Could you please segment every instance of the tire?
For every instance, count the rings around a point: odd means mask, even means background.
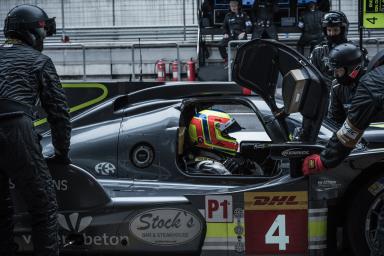
[[[368,235],[369,231],[373,232],[377,227],[378,212],[384,205],[384,173],[381,173],[367,179],[359,189],[355,193],[350,202],[346,216],[345,231],[345,242],[347,243],[347,247],[350,252],[348,255],[361,256],[366,256],[370,255],[370,249],[373,245],[373,240],[372,236]]]

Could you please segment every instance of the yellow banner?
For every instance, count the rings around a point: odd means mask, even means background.
[[[384,0],[363,0],[363,24],[364,28],[371,29],[375,29],[384,28]]]
[[[308,195],[306,191],[295,191],[293,192],[252,192],[244,193],[245,210],[289,210],[308,209]]]

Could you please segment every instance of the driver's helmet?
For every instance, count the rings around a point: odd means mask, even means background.
[[[51,36],[56,33],[56,27],[55,18],[49,18],[45,11],[39,7],[33,5],[23,4],[15,7],[9,11],[5,19],[4,26],[4,34],[6,38],[18,39],[29,45],[37,50],[42,51],[43,47],[43,42],[46,36]]]
[[[353,82],[360,77],[363,70],[364,64],[364,57],[362,52],[359,47],[351,43],[344,43],[346,44],[341,44],[332,49],[329,54],[328,66],[330,70],[334,70],[340,68],[345,68],[345,75],[342,77],[336,79],[343,84],[349,84]]]
[[[339,27],[341,28],[341,32],[338,38],[346,40],[348,32],[349,24],[349,22],[346,16],[343,12],[339,11],[330,11],[324,15],[321,21],[323,32],[326,37],[330,40],[332,41],[334,38],[329,37],[327,34],[327,27]]]
[[[241,130],[240,126],[235,119],[228,114],[224,112],[215,110],[202,110],[193,117],[189,125],[188,131],[190,140],[194,146],[207,149],[210,149],[233,155],[236,154],[238,148],[238,144],[235,138],[229,136],[229,133],[234,132]]]

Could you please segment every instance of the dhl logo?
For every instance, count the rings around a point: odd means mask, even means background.
[[[278,210],[282,209],[286,210],[293,209],[291,210],[302,209],[308,209],[308,197],[307,192],[303,191],[293,192],[250,192],[244,194],[245,208],[247,210]]]
[[[266,196],[255,196],[253,205],[296,205],[300,203],[295,199],[298,197],[294,196],[272,196],[274,197]]]

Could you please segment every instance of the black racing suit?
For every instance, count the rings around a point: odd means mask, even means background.
[[[250,33],[252,29],[252,22],[251,22],[249,17],[248,16],[245,12],[233,13],[235,12],[231,12],[227,13],[224,20],[223,27],[224,34],[228,34],[229,38],[223,38],[220,44],[219,49],[220,54],[223,59],[227,59],[227,54],[226,47],[228,46],[228,42],[232,40],[239,40],[239,36],[241,33],[245,33],[244,40],[247,39],[247,33]]]
[[[21,195],[31,216],[32,238],[35,255],[58,255],[57,226],[57,205],[54,185],[49,171],[42,154],[42,149],[33,125],[35,114],[34,107],[40,103],[47,114],[47,118],[52,130],[52,140],[56,153],[64,158],[68,155],[71,129],[66,98],[53,63],[50,58],[18,40],[7,40],[5,44],[0,46],[0,146],[2,150],[0,158],[0,256],[13,255],[12,249],[13,245],[13,226],[12,219],[13,209],[10,197],[9,178],[15,186],[16,191]]]
[[[252,35],[252,39],[259,38],[266,38],[278,40],[277,30],[274,24],[274,13],[278,11],[278,7],[274,0],[259,0],[254,3],[253,10],[253,17],[254,29]]]
[[[325,149],[321,154],[321,160],[326,168],[331,168],[335,167],[343,161],[350,153],[363,134],[364,130],[369,127],[369,123],[383,121],[384,119],[384,66],[379,66],[361,77],[357,86],[355,94],[352,99],[346,120],[341,127],[332,137],[329,141]]]
[[[327,118],[331,120],[336,127],[340,128],[347,117],[347,114],[357,87],[355,83],[348,85],[341,85],[338,83],[332,87],[331,94],[331,101]]]
[[[333,78],[333,74],[330,70],[327,64],[328,62],[328,56],[330,51],[339,44],[332,43],[325,41],[315,47],[311,53],[309,59],[310,61],[323,75],[327,84],[331,86]],[[349,42],[346,40],[342,42],[340,42],[340,44]]]
[[[304,47],[307,45],[311,45],[311,52],[316,44],[317,45],[323,41],[323,32],[321,24],[321,20],[324,13],[318,10],[312,10],[314,11],[309,11],[304,14],[299,23],[299,25],[302,24],[302,33],[300,38],[297,44],[299,52],[300,51],[303,55],[304,51]]]
[[[218,152],[210,151],[202,149],[195,149],[186,154],[185,160],[188,172],[193,174],[208,175],[256,175],[260,176],[263,175],[263,171],[261,167],[255,162],[248,159],[238,156],[229,156],[225,154]]]
[[[315,47],[311,53],[309,59],[310,61],[323,75],[327,84],[331,87],[333,79],[334,79],[332,71],[329,68],[327,64],[328,62],[328,57],[329,53],[332,49],[340,44],[345,43],[354,43],[351,41],[349,41],[345,39],[341,39],[339,43],[333,43],[326,41],[323,42]],[[364,47],[362,51],[363,52],[364,58],[364,66],[367,66],[369,61],[367,57],[368,52]]]

